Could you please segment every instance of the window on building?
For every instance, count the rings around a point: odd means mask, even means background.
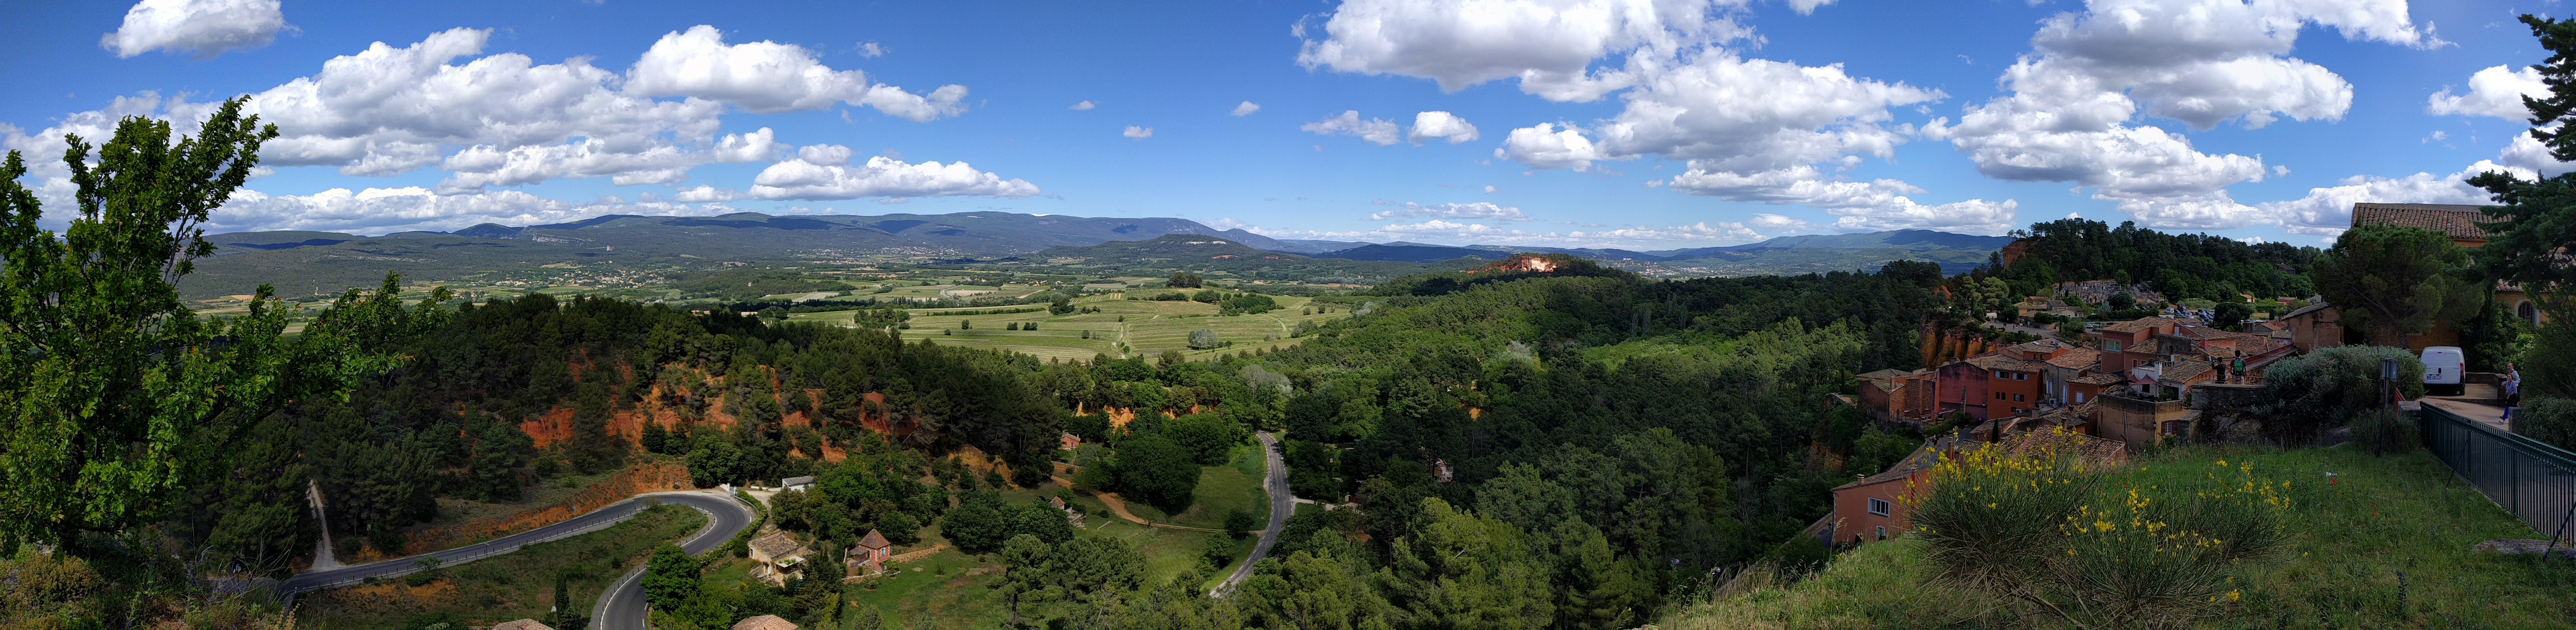
[[[1877,540],[1883,541],[1887,539],[1887,535],[1885,526],[1876,526],[1876,532]]]
[[[2025,395],[2023,394],[2014,394],[2012,399],[2016,402],[2026,402]]]
[[[2122,346],[2121,342],[2117,340],[2110,340],[2106,339],[2102,350],[2110,352],[2119,352]]]
[[[1888,501],[1878,498],[1867,498],[1867,509],[1870,514],[1881,516],[1886,516],[1890,515],[1892,506]]]
[[[2076,404],[2084,403],[2085,397],[2083,393],[2078,392],[2072,394],[2072,402]]]
[[[1999,370],[1993,373],[1993,378],[2000,379],[2009,379],[2010,377],[2008,374]]]
[[[2529,301],[2520,302],[2516,307],[2516,312],[2519,317],[2536,325],[2541,324],[2539,314],[2533,303]]]
[[[1995,392],[1995,399],[2000,400],[2006,399],[2006,394],[2002,392]]]

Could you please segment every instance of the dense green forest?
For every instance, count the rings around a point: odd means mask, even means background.
[[[2250,243],[2212,234],[2175,234],[2141,228],[2127,221],[2114,228],[2104,222],[2075,218],[2031,224],[2022,243],[2028,256],[2005,270],[1999,262],[1992,265],[2019,295],[2037,295],[2054,282],[2111,279],[2123,284],[2144,283],[2171,299],[2199,298],[2222,302],[2241,300],[2240,295],[2302,298],[2317,294],[2314,284],[2303,274],[2322,252],[2316,248],[2274,242]]]

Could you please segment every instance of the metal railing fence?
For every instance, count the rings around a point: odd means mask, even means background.
[[[2425,444],[2436,457],[2491,500],[2543,534],[2565,539],[2576,536],[2576,523],[2571,523],[2571,506],[2576,506],[2576,453],[2471,420],[2432,405],[2424,405],[2418,417]]]

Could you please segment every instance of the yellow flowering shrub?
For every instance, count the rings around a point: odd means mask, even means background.
[[[2030,614],[2052,615],[2078,628],[2181,628],[2242,598],[2231,581],[2241,563],[2263,559],[2287,543],[2284,528],[2288,484],[2258,477],[2251,462],[2233,466],[2221,460],[2188,487],[2101,487],[2100,475],[2083,467],[2071,455],[2034,447],[2016,455],[1990,445],[1952,458],[1934,471],[1933,486],[1923,493],[1913,515],[1946,582],[1991,593]]]

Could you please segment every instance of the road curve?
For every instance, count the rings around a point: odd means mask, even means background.
[[[484,542],[451,549],[359,565],[346,566],[294,575],[286,581],[290,593],[301,593],[356,584],[369,579],[397,577],[419,571],[417,563],[424,558],[436,558],[442,566],[452,566],[513,552],[524,546],[556,540],[603,529],[630,518],[643,509],[645,498],[668,496],[666,492],[633,498],[557,523]]]
[[[690,555],[704,554],[726,543],[754,522],[755,516],[749,507],[739,499],[713,491],[694,491],[644,495],[701,510],[709,516],[709,525],[679,544]],[[643,630],[646,626],[648,611],[640,579],[647,566],[641,563],[616,581],[597,599],[592,614],[591,628],[607,630]]]
[[[1288,477],[1283,458],[1279,452],[1276,438],[1270,432],[1261,432],[1256,435],[1265,456],[1266,470],[1264,488],[1271,501],[1269,525],[1262,532],[1252,552],[1225,581],[1211,591],[1211,596],[1221,597],[1249,576],[1257,563],[1263,560],[1277,542],[1289,517],[1294,514],[1295,504],[1288,483]]]

